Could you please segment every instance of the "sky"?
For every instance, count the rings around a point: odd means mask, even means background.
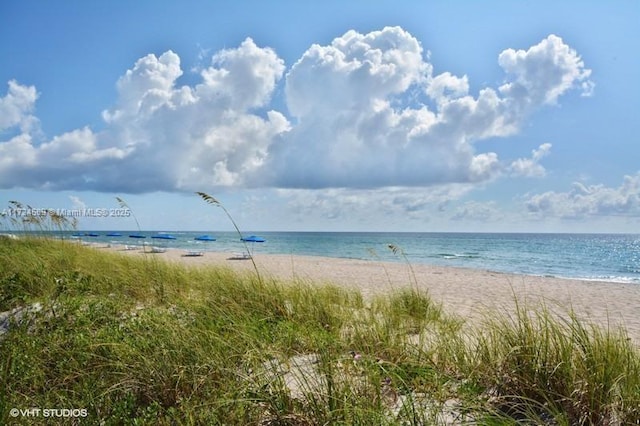
[[[86,211],[78,226],[84,230],[137,229],[133,217],[95,217],[91,209],[119,209],[118,196],[128,204],[142,230],[233,230],[224,212],[194,194],[199,190],[219,199],[243,230],[268,231],[561,232],[640,232],[640,2],[636,0],[603,1],[325,1],[321,2],[255,1],[43,1],[26,0],[0,2],[0,213],[13,199],[36,208]]]

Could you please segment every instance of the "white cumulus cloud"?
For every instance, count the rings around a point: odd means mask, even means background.
[[[313,45],[286,75],[287,102],[297,121],[290,131],[280,136],[270,147],[265,169],[259,178],[279,187],[304,188],[345,187],[372,188],[390,186],[423,186],[453,182],[466,183],[489,181],[510,167],[523,174],[542,175],[544,170],[539,164],[539,158],[525,160],[513,165],[502,162],[496,152],[478,152],[475,142],[486,138],[506,136],[516,133],[530,114],[572,88],[588,81],[589,72],[575,52],[558,37],[551,36],[526,51],[504,50],[498,60],[507,73],[507,82],[497,90],[489,87],[480,90],[477,96],[469,95],[468,76],[457,77],[448,72],[433,76],[433,66],[427,61],[420,43],[412,35],[398,27],[389,27],[363,35],[350,31],[325,46]]]
[[[618,188],[608,187],[602,184],[594,185],[585,185],[576,181],[571,190],[566,192],[559,192],[551,191],[540,194],[530,195],[524,202],[529,212],[546,217],[550,216],[564,218],[579,219],[596,216],[618,215],[625,216],[640,217],[640,173],[633,175],[626,175]]]
[[[549,149],[542,146],[530,158],[507,163],[495,152],[483,152],[475,143],[482,139],[508,136],[518,132],[530,113],[574,89],[588,93],[592,85],[586,68],[577,53],[556,36],[550,36],[526,50],[507,49],[497,57],[506,74],[504,84],[499,88],[484,87],[475,94],[469,93],[469,77],[443,72],[436,76],[419,40],[400,27],[388,27],[364,34],[351,30],[326,45],[313,45],[288,69],[273,48],[259,46],[249,37],[237,47],[213,53],[207,66],[198,68],[199,82],[193,85],[179,85],[183,72],[179,55],[173,51],[141,57],[116,81],[117,101],[103,111],[104,128],[98,131],[84,126],[44,141],[36,141],[37,120],[33,115],[37,89],[11,80],[7,95],[0,99],[0,130],[13,129],[0,135],[0,179],[1,188],[22,187],[116,192],[187,191],[213,187],[340,188],[368,189],[449,185],[470,185],[490,181],[510,170],[513,174],[540,175],[544,171],[539,162]],[[269,105],[282,84],[286,111],[276,111]]]
[[[499,55],[499,64],[513,80],[499,88],[503,94],[517,98],[530,104],[546,103],[551,104],[556,103],[558,97],[573,88],[580,88],[586,97],[592,93],[595,84],[588,79],[592,71],[585,68],[582,60],[575,50],[566,45],[561,38],[555,35],[549,35],[545,40],[527,50],[521,50],[507,49]]]
[[[194,87],[177,85],[176,81],[183,73],[178,55],[169,50],[158,57],[151,54],[140,59],[117,81],[118,100],[113,107],[102,112],[107,128],[97,133],[86,127],[57,136],[41,144],[34,143],[32,135],[26,132],[0,144],[0,181],[4,187],[23,186],[48,189],[90,189],[102,191],[134,192],[191,190],[218,185],[226,186],[241,185],[248,173],[263,163],[268,145],[276,135],[290,128],[288,120],[278,111],[267,111],[262,114],[251,112],[253,108],[266,106],[278,80],[284,72],[284,65],[271,48],[259,48],[251,39],[247,39],[236,49],[227,49],[213,56],[211,66],[201,71],[202,82]],[[15,84],[7,98],[15,104],[13,93],[35,94],[36,90]],[[31,107],[29,102],[22,102],[21,114],[26,117]]]
[[[286,96],[290,112],[297,117],[303,117],[322,112],[334,114],[342,110],[366,107],[374,100],[385,99],[392,94],[400,94],[431,72],[431,66],[423,61],[422,48],[419,42],[407,32],[398,27],[388,28],[363,35],[352,30],[335,39],[329,46],[312,45],[293,66],[287,75]]]
[[[225,98],[230,108],[237,110],[243,110],[248,108],[264,106],[269,100],[275,88],[276,83],[282,75],[285,69],[284,63],[272,49],[258,47],[252,39],[248,38],[236,49],[226,49],[214,55],[212,59],[212,66],[200,72],[205,82],[197,88],[199,96],[206,96],[218,99]]]
[[[34,109],[38,94],[34,86],[25,86],[20,84],[14,80],[8,81],[8,92],[5,97],[0,97],[0,132],[13,127],[19,127],[22,132],[29,132],[37,123],[37,119],[31,114]]]
[[[511,174],[515,176],[536,177],[540,177],[545,176],[546,172],[545,168],[539,163],[541,159],[548,155],[549,155],[552,145],[549,143],[541,144],[538,149],[533,150],[531,158],[521,158],[512,162],[509,168]]]

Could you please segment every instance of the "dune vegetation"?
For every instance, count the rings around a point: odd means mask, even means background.
[[[133,257],[82,246],[73,242],[40,238],[0,239],[0,424],[47,424],[49,417],[12,417],[11,410],[32,407],[86,409],[86,416],[55,419],[65,424],[154,424],[323,425],[333,424],[388,425],[477,424],[623,425],[640,423],[640,353],[622,330],[607,330],[579,321],[570,314],[559,318],[546,310],[520,306],[515,316],[493,314],[479,329],[463,326],[463,320],[447,314],[423,292],[408,287],[367,301],[357,292],[310,282],[281,282],[251,273],[239,274],[223,267],[191,267],[159,261],[152,257]]]

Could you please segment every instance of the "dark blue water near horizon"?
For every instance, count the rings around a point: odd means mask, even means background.
[[[558,234],[536,233],[409,233],[383,232],[246,232],[245,235],[255,234],[265,238],[265,243],[249,243],[250,249],[257,253],[322,256],[371,260],[395,261],[491,270],[501,272],[619,282],[640,283],[640,234]],[[149,238],[159,232],[143,231],[146,243],[181,249],[199,249],[207,251],[239,251],[244,249],[236,232],[201,232],[171,231],[176,240],[158,240]],[[141,244],[141,240],[127,237],[138,232],[119,231],[123,237],[107,237],[107,231],[96,231],[97,237],[82,236],[83,241],[102,243]],[[213,242],[200,242],[193,239],[202,234],[213,235],[217,240]],[[395,254],[388,248],[390,243],[399,248]],[[86,235],[94,231],[81,231]]]

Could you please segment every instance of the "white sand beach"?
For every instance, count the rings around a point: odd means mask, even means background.
[[[415,285],[428,291],[434,300],[442,303],[446,311],[472,321],[482,318],[483,314],[496,310],[513,312],[516,306],[515,300],[533,307],[543,303],[552,311],[563,315],[572,308],[580,317],[605,327],[624,326],[632,340],[640,346],[640,285],[620,283],[589,281],[509,274],[481,270],[411,264],[309,256],[256,254],[254,259],[262,276],[286,281],[297,280],[318,284],[329,283],[360,290],[365,298],[401,287]],[[188,257],[184,250],[169,249],[165,252],[147,255],[189,265],[221,265],[239,271],[254,271],[251,260],[233,260],[233,253],[205,252],[203,256]],[[143,257],[142,250],[125,250],[119,246],[113,246],[110,250]]]

